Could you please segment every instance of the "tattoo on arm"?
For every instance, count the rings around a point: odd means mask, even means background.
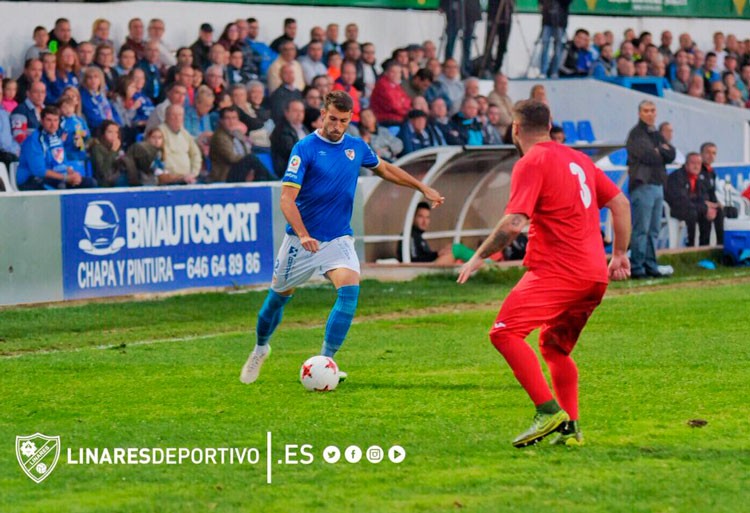
[[[480,258],[484,259],[506,248],[517,236],[525,226],[527,219],[524,215],[518,214],[511,214],[502,218],[489,237],[485,240],[477,251]]]

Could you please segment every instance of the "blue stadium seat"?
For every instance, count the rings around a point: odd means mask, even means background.
[[[270,152],[255,151],[254,153],[256,156],[272,175],[276,175],[271,156]]]
[[[575,125],[573,121],[562,121],[562,128],[565,136],[565,140],[566,144],[574,144],[578,141],[578,137],[576,131]]]
[[[391,134],[396,137],[397,137],[400,131],[400,126],[396,125],[392,126],[389,126],[388,129]]]
[[[627,152],[626,148],[622,148],[615,151],[608,155],[609,158],[612,164],[616,166],[623,166],[627,165]]]
[[[592,121],[586,120],[580,120],[577,124],[577,135],[579,141],[585,141],[591,143],[596,140],[591,122]]]

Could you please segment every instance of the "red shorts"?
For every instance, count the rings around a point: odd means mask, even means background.
[[[541,327],[539,345],[556,344],[566,353],[571,353],[589,317],[600,303],[607,288],[606,283],[583,280],[572,277],[548,276],[541,277],[532,272],[527,272],[512,290],[503,303],[490,334],[491,338],[506,332],[524,338],[535,329]]]

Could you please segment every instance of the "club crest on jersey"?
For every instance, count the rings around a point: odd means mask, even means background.
[[[287,170],[287,172],[293,173],[297,172],[301,163],[301,159],[297,154],[290,159],[289,164]]]
[[[62,163],[64,159],[64,150],[62,147],[52,148],[52,154],[54,161],[58,163]]]
[[[349,160],[354,160],[355,156],[355,151],[352,149],[346,149],[345,152],[345,154]]]

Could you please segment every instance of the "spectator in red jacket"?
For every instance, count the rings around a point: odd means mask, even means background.
[[[402,70],[400,65],[394,61],[392,61],[384,66],[384,73],[376,83],[371,96],[370,103],[370,107],[374,112],[379,123],[386,126],[393,125],[400,125],[404,120],[411,107],[411,99],[401,85]]]
[[[357,123],[360,121],[361,101],[360,103],[361,94],[354,86],[356,78],[356,61],[347,60],[342,63],[340,78],[334,83],[332,90],[341,90],[347,92],[353,100],[352,116],[351,121]]]

